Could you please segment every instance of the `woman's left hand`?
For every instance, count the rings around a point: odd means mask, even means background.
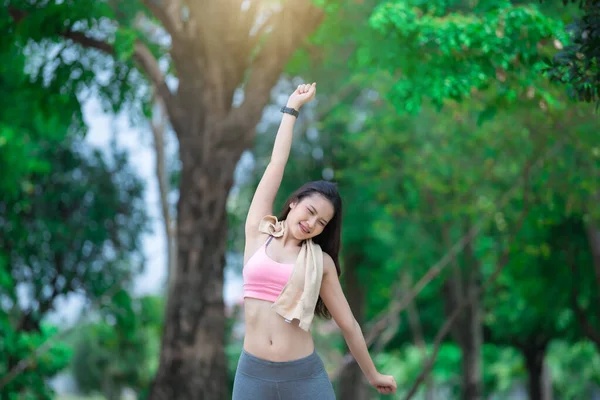
[[[396,393],[397,385],[395,379],[390,375],[383,375],[378,372],[375,377],[369,380],[370,385],[374,387],[380,394],[391,394]]]

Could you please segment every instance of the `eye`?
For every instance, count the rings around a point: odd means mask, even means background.
[[[326,223],[322,221],[320,221],[320,223],[324,228],[326,225]]]
[[[307,207],[307,209],[311,215],[314,215],[314,212],[312,211],[313,210]]]

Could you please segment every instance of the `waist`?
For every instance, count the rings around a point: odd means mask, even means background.
[[[314,349],[308,356],[292,360],[280,362],[267,360],[252,354],[246,350],[242,350],[238,364],[238,371],[256,378],[273,381],[282,381],[302,379],[308,378],[319,375],[325,371],[324,364]]]

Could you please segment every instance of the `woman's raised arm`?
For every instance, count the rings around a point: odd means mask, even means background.
[[[275,139],[270,161],[254,194],[247,217],[245,227],[246,237],[258,235],[258,225],[261,219],[266,215],[271,215],[273,212],[273,203],[282,180],[285,167],[289,157],[293,136],[293,129],[297,116],[290,114],[298,111],[302,105],[310,101],[315,97],[316,89],[316,83],[301,85],[291,94],[285,108],[282,109],[283,113],[282,120]]]

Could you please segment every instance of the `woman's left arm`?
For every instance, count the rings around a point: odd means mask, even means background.
[[[340,328],[347,344],[352,354],[371,385],[382,394],[386,394],[395,393],[397,386],[393,377],[388,375],[383,375],[378,372],[371,358],[360,326],[354,317],[346,298],[342,290],[335,266],[334,262],[330,256],[324,253],[323,279],[320,291],[320,295],[327,308],[335,321]]]

